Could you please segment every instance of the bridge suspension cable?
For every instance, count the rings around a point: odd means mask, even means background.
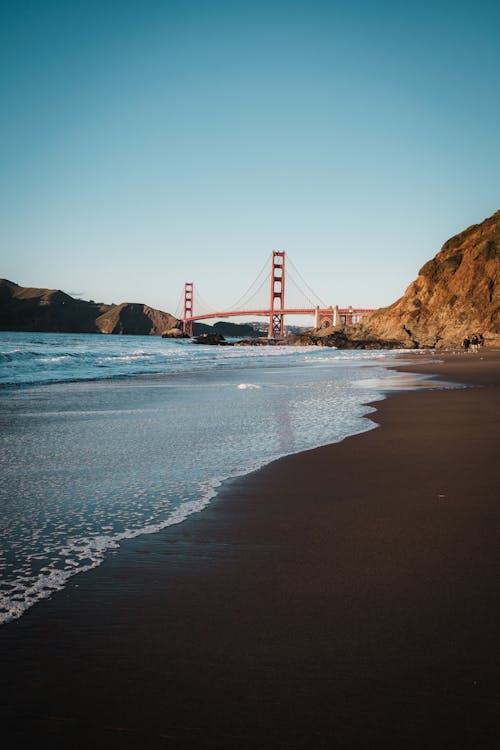
[[[284,335],[284,315],[294,315],[313,314],[315,318],[315,327],[322,327],[336,325],[341,322],[348,324],[372,311],[367,309],[340,308],[326,305],[305,280],[291,259],[287,257],[287,289],[291,287],[302,296],[300,304],[291,304],[289,299],[285,300],[285,251],[272,251],[271,275],[268,273],[269,256],[256,278],[241,297],[230,307],[218,311],[208,304],[190,282],[185,283],[184,298],[183,331],[192,336],[192,325],[194,321],[203,319],[233,317],[251,314],[269,316],[269,337],[276,339]],[[265,287],[267,301],[255,305],[255,298]],[[270,287],[271,301],[267,296]],[[294,276],[300,279],[300,284]]]
[[[250,300],[254,299],[264,286],[269,284],[269,265],[271,257],[270,253],[261,269],[254,280],[247,289],[234,304],[227,308],[228,311],[244,308],[243,302],[249,303]]]
[[[181,291],[175,310],[173,314],[175,318],[180,319],[181,319],[183,311],[183,307],[184,291]]]
[[[288,271],[291,265],[293,270],[299,278],[302,283],[307,289],[312,296],[315,301],[311,301],[300,288],[293,278],[293,274],[290,278],[289,272],[288,274],[288,278],[293,280],[296,286],[309,301],[315,306],[319,305],[321,307],[326,308],[327,306],[323,300],[319,297],[305,280],[298,269],[293,262],[287,253],[287,261]]]
[[[216,308],[208,304],[199,291],[199,287],[195,285],[194,294],[194,301],[195,309],[197,314],[204,313],[212,313],[216,312]]]
[[[288,293],[287,300],[287,306],[294,307],[299,307],[303,305],[305,307],[309,307],[313,308],[317,306],[317,302],[312,300],[297,283],[292,274],[288,271],[287,278],[287,288],[289,291],[291,286],[298,292],[300,296],[300,300],[290,302],[290,296]],[[303,301],[309,303],[307,304],[303,304]]]

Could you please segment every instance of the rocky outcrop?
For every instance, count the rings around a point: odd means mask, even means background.
[[[480,224],[472,226],[448,240],[434,258],[427,262],[420,270],[417,279],[411,283],[403,296],[389,307],[379,309],[366,318],[361,325],[347,330],[348,335],[355,337],[397,341],[400,346],[408,348],[427,348],[459,346],[466,334],[476,332],[483,333],[486,345],[500,345],[500,210]]]
[[[223,335],[216,333],[203,333],[193,339],[193,343],[198,344],[213,345],[228,346],[232,346],[233,344],[226,341]]]
[[[258,338],[244,339],[235,343],[235,346],[266,346],[281,345],[285,345],[289,342],[285,339],[272,339],[265,337],[260,337]]]
[[[366,335],[364,336],[354,327],[350,330],[330,327],[325,329],[316,329],[310,332],[289,335],[284,343],[292,345],[310,345],[332,347],[342,349],[388,349],[399,348],[400,345],[398,341],[381,339]]]
[[[181,338],[189,338],[189,336],[183,332],[181,328],[176,326],[167,330],[162,333],[162,338],[178,339]]]

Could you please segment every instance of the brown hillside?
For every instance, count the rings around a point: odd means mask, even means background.
[[[160,335],[176,326],[177,321],[175,317],[169,314],[139,303],[123,303],[113,307],[98,317],[95,322],[96,327],[101,333],[114,334],[153,335]]]
[[[483,333],[486,344],[500,345],[500,210],[480,224],[472,226],[448,240],[436,256],[422,267],[417,278],[408,288],[403,296],[389,307],[380,309],[366,318],[361,327],[362,335],[386,340],[390,339],[400,342],[401,346],[415,348],[453,346],[460,345],[465,335],[475,332]]]
[[[110,306],[76,299],[59,290],[23,287],[5,279],[0,279],[0,330],[9,330],[43,332],[74,332],[87,333],[96,332],[95,319],[111,307]]]
[[[0,279],[0,330],[44,332],[85,333],[106,333],[148,335],[160,335],[165,331],[175,326],[177,321],[172,315],[141,304],[108,305],[76,299],[59,290],[23,287],[5,279]]]

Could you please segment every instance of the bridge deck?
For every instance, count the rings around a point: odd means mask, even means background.
[[[317,308],[284,308],[282,309],[260,309],[231,311],[215,312],[197,315],[186,318],[186,322],[191,322],[208,319],[247,316],[252,315],[269,317],[271,315],[315,315]],[[338,308],[337,311],[339,315],[352,315],[367,314],[373,312],[373,309],[349,308]],[[320,312],[330,311],[330,307],[325,310],[321,309]]]

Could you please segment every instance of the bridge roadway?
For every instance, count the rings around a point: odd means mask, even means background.
[[[209,319],[255,315],[259,316],[282,315],[315,315],[319,308],[286,308],[278,309],[258,309],[239,311],[234,311],[216,312],[192,316],[185,318],[186,322],[191,322]],[[339,315],[350,315],[367,314],[373,311],[372,309],[346,308],[338,308],[337,311]]]

